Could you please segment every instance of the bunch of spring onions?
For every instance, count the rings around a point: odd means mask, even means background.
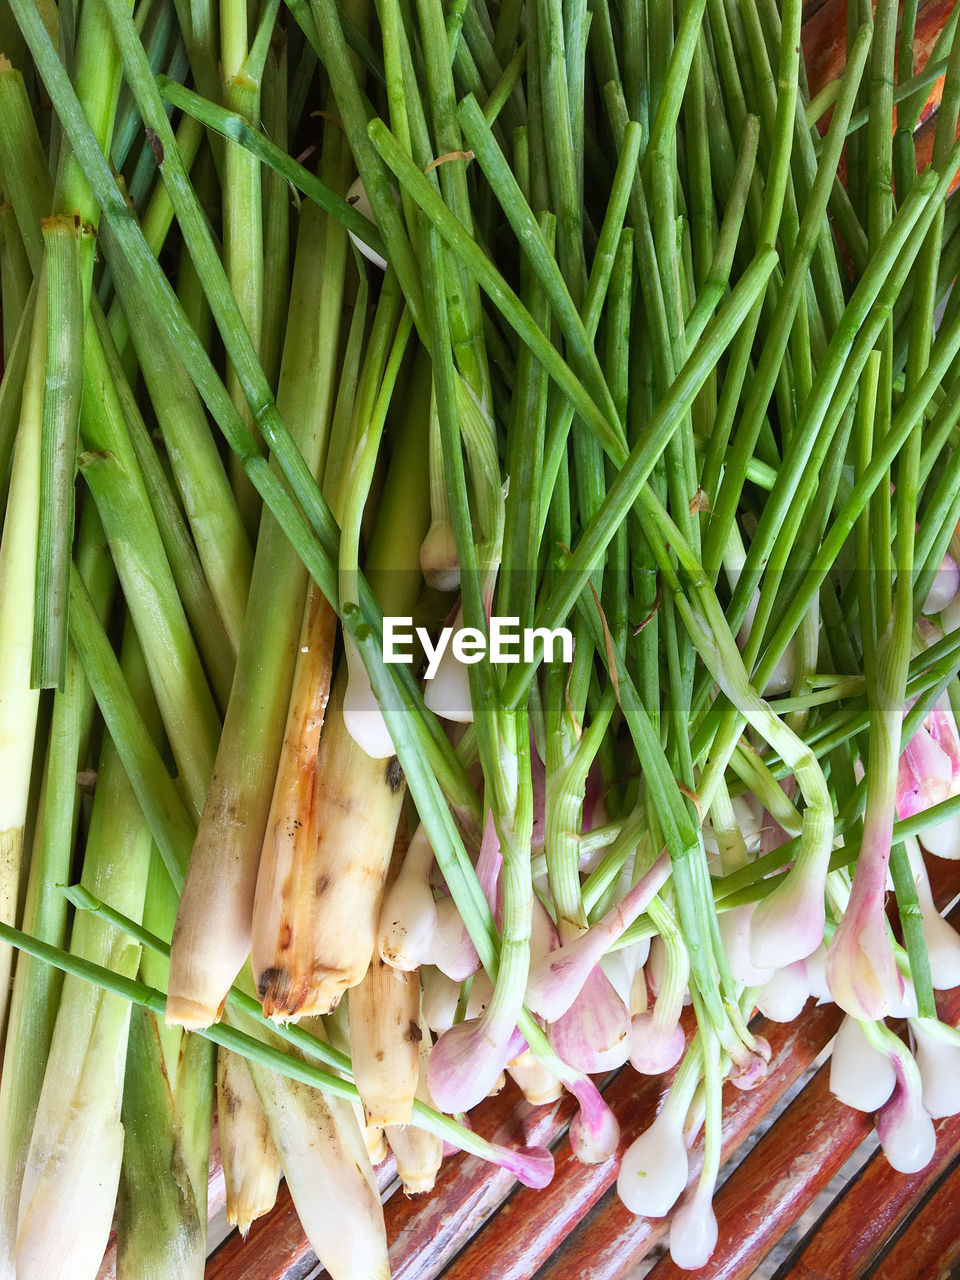
[[[334,1280],[388,1277],[387,1242],[374,1168],[390,1151],[407,1194],[429,1192],[445,1154],[465,1150],[540,1188],[554,1173],[549,1150],[498,1147],[472,1132],[466,1112],[511,1079],[532,1105],[575,1096],[569,1139],[580,1161],[605,1162],[625,1146],[600,1087],[617,1068],[666,1077],[658,1118],[622,1154],[617,1190],[629,1210],[670,1220],[670,1253],[681,1267],[705,1266],[716,1242],[723,1089],[760,1086],[771,1054],[753,1019],[792,1021],[811,998],[841,1007],[830,1087],[875,1121],[888,1161],[912,1173],[933,1157],[935,1118],[960,1112],[960,1031],[938,1019],[935,992],[960,985],[960,937],[940,913],[947,859],[960,860],[960,299],[960,204],[949,196],[960,164],[960,5],[921,42],[917,0],[826,0],[816,26],[841,53],[825,83],[807,82],[800,0],[135,0],[0,0],[0,503],[0,1280],[95,1280],[113,1229],[119,1280],[183,1280],[204,1274],[210,1129],[215,1114],[231,1221],[244,1233],[286,1182],[312,1246]]]

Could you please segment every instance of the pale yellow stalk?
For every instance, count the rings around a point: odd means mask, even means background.
[[[386,1159],[388,1152],[387,1142],[383,1129],[376,1125],[363,1125],[364,1140],[367,1152],[372,1165],[376,1166],[380,1164]],[[355,1111],[358,1117],[358,1122],[362,1123],[363,1115],[362,1108],[356,1107]]]
[[[282,967],[262,968],[254,955],[254,970],[264,1007],[277,1019],[329,1013],[345,991],[361,982],[373,954],[380,903],[404,791],[403,777],[396,756],[387,761],[372,759],[355,743],[344,725],[342,709],[347,670],[342,664],[330,698],[316,766],[317,843],[308,870],[313,893],[310,908],[312,928],[291,937]],[[277,921],[280,931],[291,922]]]
[[[397,1169],[405,1194],[409,1196],[422,1194],[432,1190],[442,1161],[443,1145],[440,1137],[412,1124],[388,1126],[385,1131],[387,1140],[396,1160]],[[419,1042],[419,1076],[416,1091],[416,1098],[427,1105],[433,1105],[427,1082],[427,1067],[432,1041],[429,1029],[421,1022],[421,1038]]]
[[[408,973],[393,969],[374,953],[364,980],[349,991],[350,1037],[354,1078],[361,1096],[367,1125],[400,1125],[410,1123],[419,1072],[420,1015],[420,985],[418,972]]]
[[[269,1211],[275,1203],[281,1171],[280,1161],[247,1063],[244,1059],[221,1047],[218,1052],[217,1089],[219,1131],[227,1201],[226,1212],[228,1221],[239,1228],[241,1235],[245,1238],[253,1221]]]
[[[395,970],[375,951],[364,979],[349,991],[350,1049],[355,1082],[360,1094],[367,1126],[405,1125],[411,1121],[420,1068],[419,1051],[421,1039],[419,973]],[[401,815],[395,840],[388,884],[395,878],[408,846],[407,826]]]
[[[313,862],[322,820],[318,774],[319,740],[330,692],[337,617],[316,587],[311,587],[305,609],[289,710],[258,875],[252,925],[252,962],[266,1016],[290,1017],[295,994],[289,990],[292,971],[289,956],[313,936],[317,897]]]
[[[314,1251],[333,1280],[390,1280],[385,1227],[379,1193],[362,1133],[350,1103],[327,1097],[318,1090],[280,1076],[252,1061],[249,1065],[302,1227]]]

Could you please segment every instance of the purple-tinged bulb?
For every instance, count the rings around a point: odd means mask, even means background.
[[[898,816],[903,819],[922,812],[948,797],[953,776],[952,761],[926,727],[920,726],[899,758],[896,803]]]
[[[674,1213],[670,1223],[669,1238],[670,1256],[675,1265],[682,1270],[697,1270],[705,1266],[715,1250],[718,1238],[718,1224],[712,1203],[712,1196],[709,1189],[703,1190],[698,1186],[690,1196],[686,1197]]]
[[[630,1047],[630,1061],[635,1070],[644,1075],[656,1075],[667,1071],[679,1061],[685,1047],[685,1033],[678,1022],[665,1026],[658,1022],[656,1005],[653,1010],[646,1011],[633,1017],[631,1024]]]
[[[669,862],[665,855],[660,857],[623,899],[599,920],[579,935],[531,964],[526,991],[525,1002],[531,1010],[549,1022],[555,1022],[569,1010],[591,977],[603,955],[645,908],[669,877]],[[600,990],[594,977],[594,991]]]
[[[441,1034],[430,1053],[427,1076],[429,1090],[436,1106],[449,1114],[468,1111],[489,1095],[497,1083],[508,1061],[521,1052],[526,1043],[518,1031],[501,1039],[490,1039],[486,1018],[466,1019]]]
[[[575,1001],[562,1016],[549,1025],[548,1032],[550,1043],[561,1059],[576,1070],[593,1074],[615,1069],[626,1061],[629,1053],[630,1020],[628,1010],[599,966],[595,964]]]
[[[552,1181],[555,1170],[554,1156],[544,1147],[523,1147],[515,1150],[502,1148],[502,1158],[497,1162],[504,1168],[512,1172],[522,1184],[533,1189],[543,1189]]]
[[[903,818],[922,812],[939,802],[960,792],[960,735],[948,700],[942,697],[934,705],[900,757],[898,768],[897,803],[898,815]],[[929,827],[919,835],[920,842],[929,853],[952,860],[960,859],[960,817],[954,817]]]
[[[749,952],[752,963],[759,969],[781,969],[798,960],[803,960],[817,948],[824,938],[825,910],[824,892],[828,867],[826,860],[812,859],[805,865],[800,862],[782,876],[781,883],[758,904],[750,921]]]
[[[427,958],[457,983],[461,983],[477,972],[480,966],[479,958],[458,910],[452,898],[446,897],[436,902],[436,926]]]
[[[567,1088],[577,1099],[579,1110],[571,1124],[569,1132],[571,1147],[575,1155],[582,1163],[593,1164],[601,1163],[610,1158],[617,1150],[620,1134],[619,1124],[594,1083],[586,1074],[573,1073],[563,1081]]]
[[[882,894],[873,892],[858,897],[856,880],[853,893],[828,949],[827,978],[832,996],[841,1009],[862,1021],[875,1021],[886,1017],[902,996],[903,984],[891,947]]]
[[[524,1185],[538,1190],[547,1186],[552,1179],[555,1171],[554,1157],[546,1148],[539,1146],[526,1146],[514,1148],[491,1142],[485,1142],[483,1159],[510,1172]],[[462,1149],[445,1140],[443,1153],[445,1157]],[[461,1118],[461,1123],[470,1128],[465,1118]]]
[[[582,1102],[580,1108],[570,1124],[569,1135],[572,1151],[580,1163],[591,1165],[603,1163],[614,1155],[619,1144],[620,1126],[613,1113],[604,1102],[600,1108],[593,1104],[589,1110]]]
[[[683,1135],[683,1116],[670,1107],[669,1100],[654,1121],[628,1148],[623,1157],[617,1181],[617,1193],[627,1209],[633,1213],[655,1218],[665,1218],[686,1187],[689,1171],[688,1155]]]
[[[729,1079],[734,1086],[744,1092],[753,1090],[761,1085],[766,1079],[771,1053],[770,1045],[765,1038],[757,1036],[753,1038],[753,1047],[749,1049],[745,1047],[742,1052],[736,1056],[732,1064]]]
[[[897,1082],[893,1095],[877,1115],[876,1126],[877,1135],[887,1160],[896,1171],[906,1174],[915,1173],[926,1167],[935,1154],[936,1134],[932,1119],[923,1105],[919,1077],[915,1083],[908,1079],[899,1058],[895,1063]]]
[[[936,572],[933,583],[923,606],[922,612],[928,615],[937,614],[947,607],[956,596],[960,585],[960,571],[955,560],[948,551],[944,556]]]
[[[476,865],[477,876],[492,913],[499,924],[498,905],[498,890],[499,878],[503,860],[501,855],[499,838],[497,834],[492,812],[488,812]]]

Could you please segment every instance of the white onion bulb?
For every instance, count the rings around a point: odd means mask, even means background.
[[[831,1057],[829,1088],[842,1103],[864,1112],[874,1112],[886,1103],[896,1086],[896,1073],[889,1056],[875,1049],[866,1038],[855,1019],[846,1015],[835,1039]]]
[[[624,1154],[617,1180],[618,1195],[628,1210],[636,1214],[657,1218],[666,1216],[686,1187],[689,1169],[688,1157],[683,1135],[683,1117],[667,1104],[650,1126],[635,1140]]]

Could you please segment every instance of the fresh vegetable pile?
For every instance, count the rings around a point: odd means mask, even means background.
[[[538,1188],[552,1179],[550,1151],[496,1147],[471,1131],[467,1112],[511,1075],[532,1104],[576,1096],[570,1143],[586,1163],[612,1158],[620,1134],[597,1083],[615,1068],[669,1076],[661,1112],[622,1158],[617,1190],[632,1212],[670,1218],[670,1252],[681,1267],[705,1266],[715,1245],[722,1086],[756,1087],[771,1055],[750,1018],[792,1021],[812,996],[846,1012],[833,1049],[832,1090],[870,1112],[891,1165],[915,1172],[933,1156],[933,1118],[960,1112],[960,1032],[938,1019],[934,992],[960,984],[960,938],[933,905],[929,860],[960,857],[960,291],[960,204],[948,195],[960,163],[960,5],[930,31],[916,0],[825,4],[809,66],[830,68],[811,91],[801,50],[801,0],[267,0],[3,1],[0,10],[0,261],[4,365],[0,395],[0,953],[0,1280],[93,1280],[114,1224],[118,1277],[201,1277],[214,1096],[230,1219],[243,1231],[272,1205],[283,1174],[310,1242],[334,1280],[390,1274],[374,1165],[391,1149],[406,1192],[428,1193],[445,1152],[467,1150]],[[690,1170],[687,1149],[703,1131],[703,1167]]]

